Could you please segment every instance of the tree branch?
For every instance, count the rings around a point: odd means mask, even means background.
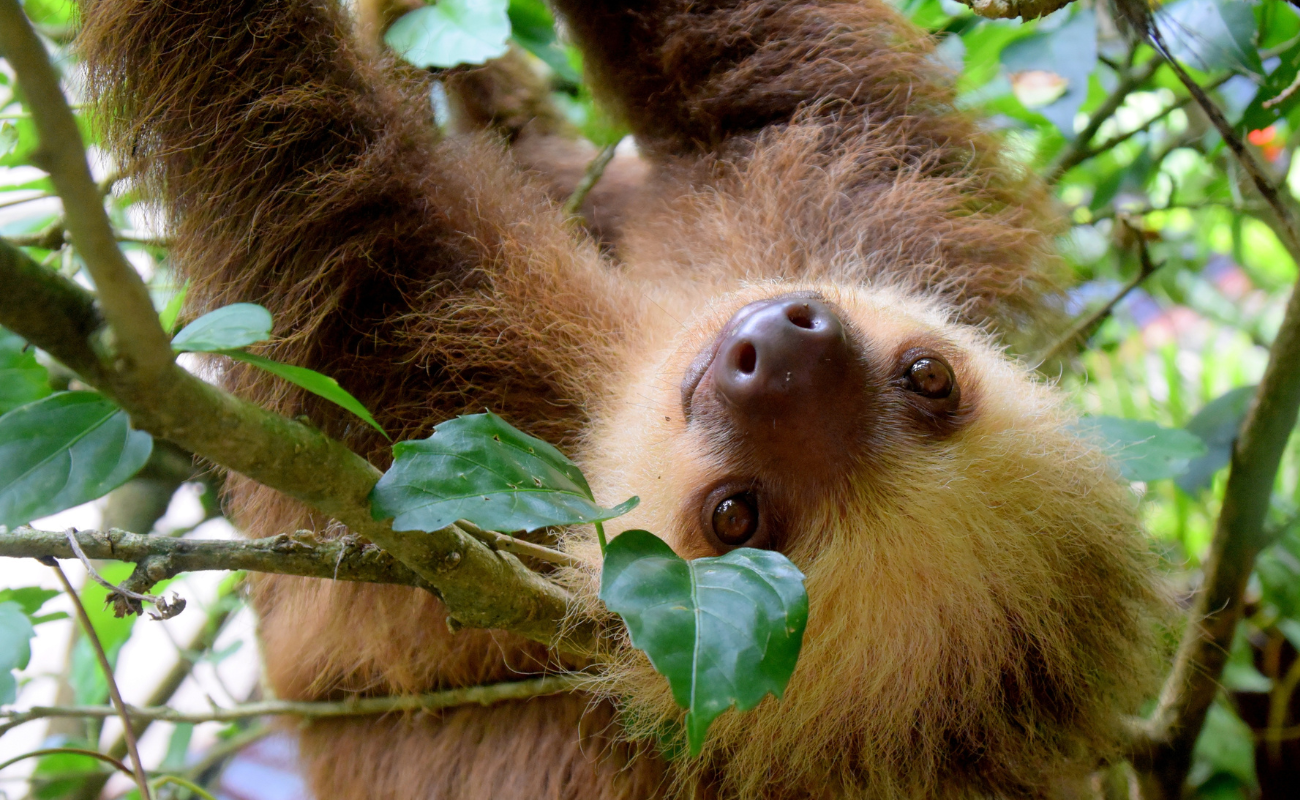
[[[603,175],[606,168],[615,155],[617,143],[604,146],[587,166],[581,179],[563,205],[562,210],[566,218],[580,219],[582,206],[590,192]]]
[[[50,178],[63,203],[67,227],[73,236],[95,283],[105,315],[115,335],[113,343],[116,357],[140,380],[149,381],[166,370],[174,358],[142,279],[122,254],[103,206],[103,197],[90,173],[80,132],[44,46],[16,0],[0,0],[0,52],[11,64],[29,104],[41,143],[33,160],[50,174]]]
[[[562,588],[528,569],[513,554],[491,549],[455,525],[433,533],[392,531],[391,525],[371,518],[369,494],[381,474],[370,463],[317,430],[267,411],[201,381],[171,361],[149,382],[141,382],[129,366],[110,370],[102,366],[94,347],[102,333],[94,298],[79,286],[44,268],[9,244],[0,240],[0,323],[49,353],[128,411],[135,426],[301,501],[335,519],[400,560],[439,593],[460,626],[507,629],[553,645],[567,613],[569,596]],[[568,626],[564,646],[582,649],[595,631]]]
[[[1300,372],[1293,367],[1300,362],[1300,292],[1293,289],[1261,383],[1235,443],[1222,505],[1204,570],[1204,581],[1189,616],[1189,623],[1154,714],[1134,741],[1132,757],[1149,793],[1171,799],[1180,796],[1190,764],[1191,754],[1209,708],[1219,690],[1219,678],[1228,657],[1235,631],[1243,612],[1243,595],[1258,552],[1267,542],[1264,525],[1279,464],[1300,410]],[[1274,229],[1292,257],[1300,264],[1300,240],[1293,215],[1250,152],[1209,97],[1167,52],[1158,30],[1149,25],[1148,35],[1213,123],[1266,202]]]
[[[1075,0],[960,0],[977,14],[986,18],[1001,19],[1009,19],[1019,17],[1027,21],[1049,14],[1069,4]]]
[[[85,530],[74,533],[78,543],[88,558],[137,563],[137,572],[147,576],[148,586],[133,581],[132,591],[146,591],[153,585],[183,572],[240,570],[329,579],[402,585],[430,588],[420,576],[379,548],[345,537],[332,540],[318,540],[310,530],[251,540],[175,539],[161,536],[143,535],[112,529],[105,531]],[[76,558],[65,533],[40,530],[24,526],[0,535],[0,558]]]
[[[1152,262],[1142,231],[1134,229],[1128,222],[1121,222],[1128,227],[1137,238],[1140,265],[1139,270],[1111,299],[1094,311],[1081,315],[1065,334],[1041,354],[1037,359],[1039,365],[1048,364],[1062,356],[1067,349],[1085,343],[1098,326],[1109,316],[1117,304],[1140,285],[1164,263],[1156,264]]]
[[[583,679],[579,675],[563,674],[510,682],[460,688],[419,695],[352,699],[332,702],[268,701],[196,713],[181,712],[167,707],[125,707],[126,715],[137,722],[145,720],[179,723],[229,722],[273,715],[294,716],[311,719],[437,710],[456,706],[476,704],[486,706],[506,701],[521,700],[573,691]],[[23,711],[0,712],[8,720],[0,726],[0,735],[19,725],[39,719],[57,717],[105,718],[118,715],[114,706],[83,706],[53,707],[37,706]]]
[[[1043,172],[1044,178],[1048,183],[1055,183],[1066,171],[1104,150],[1090,151],[1088,146],[1106,120],[1110,119],[1131,93],[1148,81],[1163,63],[1159,58],[1153,58],[1135,71],[1127,71],[1116,88],[1090,117],[1087,126],[1066,147]]]

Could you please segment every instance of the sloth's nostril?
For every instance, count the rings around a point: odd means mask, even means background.
[[[811,330],[815,327],[814,318],[808,306],[806,305],[792,305],[787,310],[787,318],[791,323],[800,328]]]
[[[736,369],[743,374],[750,375],[754,373],[757,365],[757,351],[753,344],[747,342],[743,342],[734,350],[736,361]]]

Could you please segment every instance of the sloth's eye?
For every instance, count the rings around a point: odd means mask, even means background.
[[[711,523],[713,532],[722,543],[728,546],[741,546],[751,539],[758,530],[759,515],[754,497],[748,493],[740,493],[726,498],[717,504],[712,513]]]
[[[933,357],[924,357],[913,362],[906,372],[907,387],[912,391],[930,399],[944,399],[951,395],[955,385],[955,378],[950,367],[940,359]]]

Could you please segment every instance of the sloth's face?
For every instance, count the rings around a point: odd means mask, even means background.
[[[613,407],[593,438],[590,472],[610,495],[633,493],[642,497],[642,507],[619,525],[653,530],[686,557],[720,554],[741,545],[815,555],[812,542],[833,534],[825,515],[853,511],[875,515],[915,499],[934,508],[948,502],[942,485],[965,441],[980,428],[990,379],[1015,395],[1023,384],[1030,403],[1042,392],[969,329],[949,324],[939,311],[889,291],[847,290],[831,286],[760,284],[717,301],[655,362],[633,373],[626,400]]]
[[[1104,751],[1121,728],[1114,716],[1132,709],[1144,690],[1151,614],[1159,607],[1128,491],[1093,444],[1077,439],[1058,397],[969,327],[957,325],[926,303],[888,290],[762,283],[720,299],[684,329],[672,346],[634,367],[593,430],[584,465],[600,500],[615,503],[635,493],[643,502],[607,528],[652,530],[685,557],[716,555],[739,546],[780,549],[807,575],[810,615],[803,653],[784,700],[717,720],[698,764],[758,797],[777,784],[795,791],[831,764],[846,784],[888,786],[916,797],[957,772],[1008,781],[1063,767],[1042,752]],[[661,680],[630,650],[616,671],[619,701],[647,731],[679,714]],[[1012,764],[1026,776],[997,776]],[[1023,750],[1038,741],[1033,759]]]

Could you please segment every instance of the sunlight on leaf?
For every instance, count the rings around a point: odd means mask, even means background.
[[[463,64],[481,64],[506,52],[511,31],[507,0],[439,0],[436,4],[418,8],[405,14],[390,27],[384,38],[387,45],[411,64],[422,68],[435,67],[447,68]]]
[[[215,352],[237,349],[271,339],[272,317],[269,311],[260,305],[248,303],[236,303],[212,311],[191,322],[172,339],[171,348],[178,352]]]

